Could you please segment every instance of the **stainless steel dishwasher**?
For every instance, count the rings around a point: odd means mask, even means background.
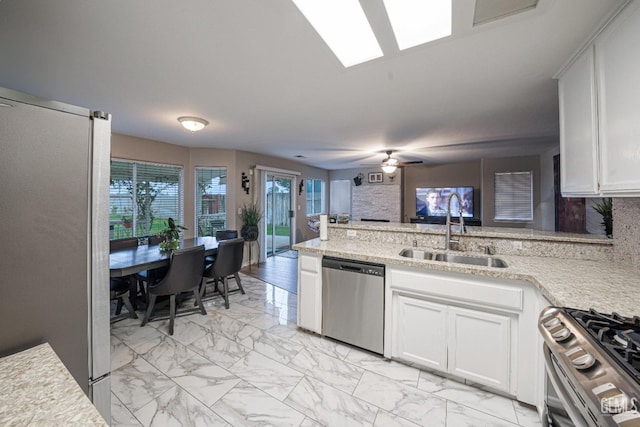
[[[322,301],[323,305],[322,314],[322,327],[323,335],[381,354],[383,353],[384,313],[384,279],[385,269],[384,265],[330,257],[324,257],[322,264]]]

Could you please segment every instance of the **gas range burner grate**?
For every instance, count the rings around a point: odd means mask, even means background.
[[[581,326],[587,330],[616,362],[621,366],[634,378],[640,383],[640,318],[636,316],[632,318],[628,318],[621,316],[616,313],[608,314],[602,314],[592,309],[588,311],[571,309],[566,310]]]

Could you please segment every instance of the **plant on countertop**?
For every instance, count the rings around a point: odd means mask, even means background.
[[[602,215],[603,221],[601,224],[604,226],[607,237],[612,237],[612,220],[613,222],[612,209],[613,205],[612,198],[603,198],[600,202],[596,204],[593,208],[595,211]]]
[[[166,239],[160,243],[160,250],[166,250],[177,249],[179,245],[180,232],[184,230],[189,230],[185,227],[180,225],[175,224],[173,218],[169,217],[166,224],[167,228],[163,229],[158,235]]]
[[[250,203],[245,203],[240,210],[240,215],[243,225],[241,229],[241,236],[247,241],[255,241],[258,237],[258,225],[263,216],[263,213],[257,203],[252,202]]]

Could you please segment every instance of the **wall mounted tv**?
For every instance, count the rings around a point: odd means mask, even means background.
[[[450,194],[454,192],[458,193],[462,199],[462,216],[466,218],[469,217],[474,217],[474,206],[473,187],[442,187],[438,188],[430,187],[416,188],[416,216],[421,217],[438,217],[447,215],[447,202]],[[451,215],[457,218],[459,211],[458,202],[457,198],[453,198],[451,205]]]

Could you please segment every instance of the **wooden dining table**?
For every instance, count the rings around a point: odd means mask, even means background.
[[[170,266],[170,257],[171,251],[161,251],[159,245],[140,245],[134,248],[115,251],[110,253],[110,277],[114,278],[119,277],[128,277],[130,282],[130,293],[133,297],[137,292],[135,273]],[[201,237],[184,239],[180,240],[179,249],[185,249],[201,245],[205,245],[205,255],[217,255],[218,242],[216,237],[207,237]],[[131,297],[132,302],[136,309],[135,298]]]

